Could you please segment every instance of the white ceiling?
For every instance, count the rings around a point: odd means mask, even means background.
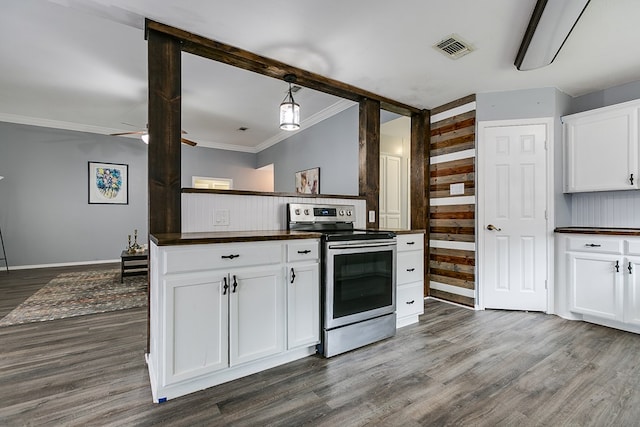
[[[536,0],[406,0],[399,2],[380,0],[271,1],[247,0],[221,1],[193,0],[2,0],[0,7],[0,120],[103,133],[143,129],[146,123],[147,77],[146,42],[142,31],[145,17],[323,75],[419,108],[433,108],[473,93],[548,87],[556,87],[572,97],[640,79],[640,24],[640,0],[592,0],[553,65],[526,72],[517,71],[513,63]],[[287,83],[186,54],[183,58],[183,128],[190,133],[186,136],[205,146],[256,152],[288,136],[277,128],[277,109],[287,90]],[[354,104],[304,88],[295,97],[301,105],[304,126],[308,126]],[[430,47],[454,32],[474,46],[475,52],[453,61]],[[250,129],[244,132],[236,130],[243,125]]]

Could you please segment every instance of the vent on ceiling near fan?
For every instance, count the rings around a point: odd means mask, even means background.
[[[473,51],[471,45],[464,41],[458,36],[453,33],[432,47],[452,59],[457,59]]]

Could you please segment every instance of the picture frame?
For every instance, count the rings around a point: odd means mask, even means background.
[[[98,162],[88,161],[88,204],[115,204],[128,205],[128,164],[122,164]]]
[[[296,172],[295,175],[295,185],[296,193],[305,194],[320,194],[320,170],[319,166],[314,168],[308,169]]]

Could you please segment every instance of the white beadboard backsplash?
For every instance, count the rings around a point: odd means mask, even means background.
[[[315,198],[290,196],[246,195],[211,193],[182,193],[182,232],[238,231],[275,230],[287,230],[286,207],[288,203],[339,204],[355,205],[356,214],[354,228],[366,228],[366,201],[358,199],[324,198],[320,197]],[[228,211],[229,217],[229,225],[215,225],[215,219],[216,211]]]
[[[616,192],[580,193],[572,194],[571,208],[572,216],[572,226],[595,227],[627,227],[636,228],[640,227],[640,191],[618,191]]]

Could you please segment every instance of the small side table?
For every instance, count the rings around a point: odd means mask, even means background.
[[[148,251],[134,253],[130,253],[124,249],[121,254],[121,284],[123,281],[124,277],[131,276],[148,274]]]

